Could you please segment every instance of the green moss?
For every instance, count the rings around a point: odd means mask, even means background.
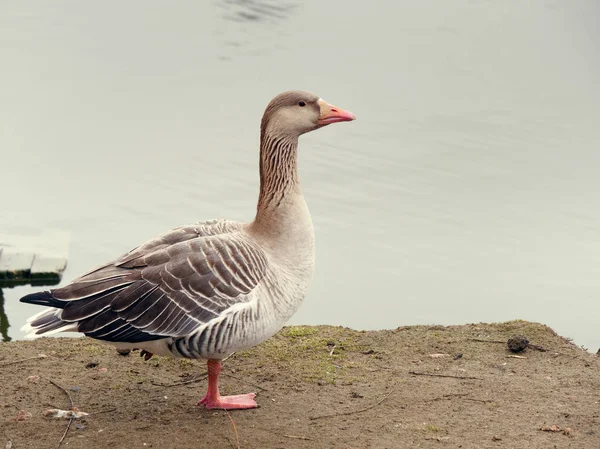
[[[322,383],[335,384],[338,379],[340,372],[339,371],[344,368],[338,368],[330,362],[326,361],[320,361],[313,366],[312,369],[307,371],[303,373],[303,380],[310,382]]]
[[[425,431],[428,432],[439,432],[441,429],[438,427],[431,424],[426,424],[424,428]]]
[[[303,326],[290,326],[282,329],[279,334],[285,337],[296,338],[309,336],[317,333],[317,329],[315,327]]]
[[[518,319],[501,323],[495,323],[490,325],[494,331],[501,333],[501,337],[507,337],[514,334],[518,334],[526,336],[532,344],[538,343],[552,338],[557,335],[554,330],[547,326],[539,323],[529,322]]]
[[[251,350],[236,354],[236,356],[253,358],[251,367],[245,367],[244,372],[248,374],[257,373],[274,365],[279,369],[283,369],[292,373],[296,381],[300,382],[333,384],[337,382],[341,382],[346,384],[356,382],[357,376],[347,373],[346,365],[350,365],[348,358],[349,354],[365,350],[365,346],[359,344],[360,333],[340,327],[328,327],[291,326],[283,329],[280,333]]]
[[[176,359],[178,364],[179,368],[186,370],[197,370],[198,368],[197,364],[195,361],[188,359],[182,358],[178,358],[180,359]]]

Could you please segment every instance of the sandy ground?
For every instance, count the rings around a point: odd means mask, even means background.
[[[134,351],[128,356],[118,355],[114,348],[86,339],[46,339],[0,343],[0,447],[25,448],[57,448],[69,421],[44,417],[44,412],[51,408],[70,409],[69,394],[76,408],[90,415],[73,421],[60,446],[64,448],[354,448],[553,448],[600,449],[600,357],[582,350],[543,325],[520,321],[506,323],[456,326],[418,326],[379,331],[358,331],[337,327],[287,327],[273,338],[251,351],[238,353],[226,361],[221,382],[223,394],[236,394],[256,391],[260,408],[246,411],[210,411],[196,405],[207,389],[203,362],[154,357],[146,362]],[[545,352],[529,348],[514,358],[504,342],[515,333],[527,336],[530,342],[546,348]]]

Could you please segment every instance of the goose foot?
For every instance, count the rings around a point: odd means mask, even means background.
[[[242,395],[226,396],[219,395],[218,380],[222,366],[220,360],[209,359],[207,362],[208,374],[208,389],[204,398],[199,401],[198,405],[202,405],[208,409],[223,409],[227,410],[240,409],[247,409],[259,407],[254,400],[256,393],[250,393]]]
[[[250,393],[241,395],[225,396],[220,396],[216,398],[211,398],[208,393],[203,399],[199,401],[198,405],[203,405],[207,409],[223,409],[227,410],[240,409],[249,409],[258,407],[258,405],[254,399],[256,395],[255,393]]]

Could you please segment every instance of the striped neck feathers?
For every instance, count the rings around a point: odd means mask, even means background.
[[[263,128],[261,134],[260,157],[260,190],[257,208],[257,222],[264,215],[270,216],[276,213],[291,195],[300,193],[299,179],[297,168],[297,156],[298,136],[282,136]]]

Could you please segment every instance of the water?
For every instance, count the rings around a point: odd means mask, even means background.
[[[596,1],[475,2],[471,1],[380,2],[375,6],[359,1],[300,2],[295,0],[211,1],[207,2],[104,2],[4,3],[0,17],[0,188],[3,193],[1,229],[58,228],[73,234],[66,281],[172,227],[210,218],[252,219],[258,190],[257,155],[259,120],[268,101],[280,91],[295,88],[312,90],[330,102],[356,113],[356,123],[335,125],[302,137],[300,144],[301,176],[317,232],[317,279],[293,323],[346,325],[356,328],[386,328],[419,323],[455,324],[520,318],[542,322],[593,350],[599,348],[600,250],[600,95],[598,87],[600,76],[600,4]],[[32,287],[4,289],[11,336],[18,339],[22,322],[39,308],[17,303]]]

